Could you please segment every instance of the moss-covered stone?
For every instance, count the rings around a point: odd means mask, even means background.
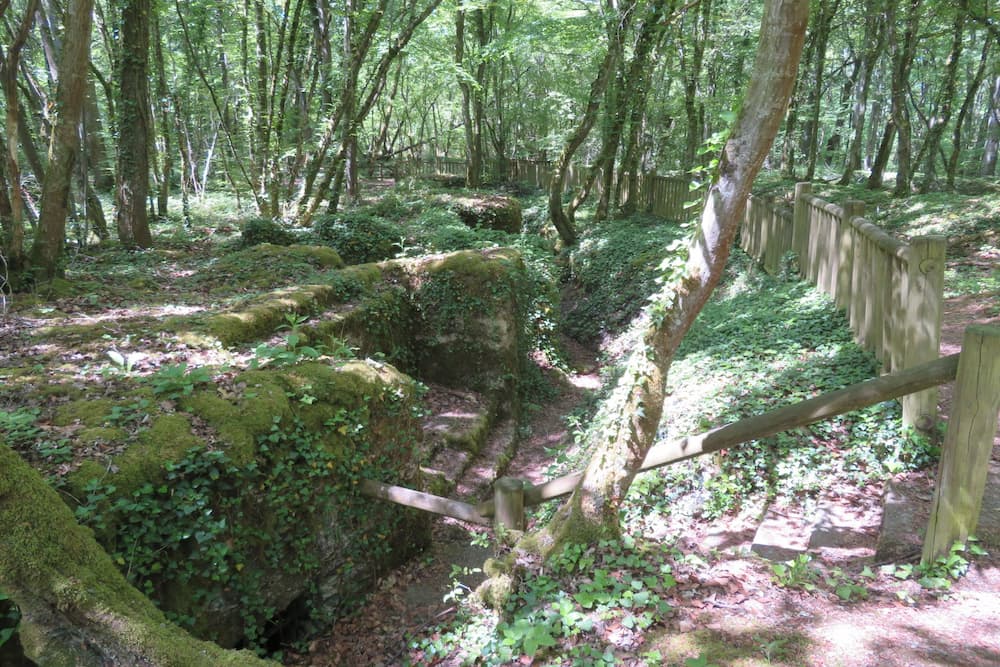
[[[274,334],[285,321],[285,315],[289,313],[300,314],[308,314],[316,311],[333,301],[335,296],[331,287],[327,285],[305,285],[292,288],[279,289],[268,293],[249,306],[243,306],[238,310],[222,313],[209,317],[206,323],[207,333],[226,346],[230,346],[269,337]]]
[[[524,273],[523,262],[516,251],[502,249],[493,251],[464,251],[421,262],[412,268],[418,276],[414,300],[419,319],[415,327],[415,341],[418,376],[447,386],[466,387],[491,396],[500,395],[512,400],[524,355],[519,334],[517,299]]]
[[[150,665],[186,667],[196,665],[269,665],[248,652],[228,652],[211,643],[195,640],[164,618],[151,602],[129,585],[87,529],[80,527],[54,490],[13,451],[0,442],[0,526],[0,586],[20,606],[23,616],[19,634],[27,656],[38,664],[47,666]]]
[[[97,511],[106,525],[97,535],[112,553],[125,553],[123,544],[137,545],[128,533],[131,517],[112,515],[117,498],[146,504],[182,481],[185,473],[203,445],[227,457],[224,465],[211,470],[261,482],[261,486],[238,491],[220,479],[217,497],[210,495],[197,502],[214,512],[225,512],[227,529],[242,546],[240,567],[263,608],[281,610],[310,590],[322,590],[323,603],[342,611],[374,581],[377,573],[418,551],[429,539],[429,517],[388,503],[365,504],[362,514],[343,515],[345,498],[329,503],[325,488],[308,492],[292,483],[296,478],[313,479],[316,462],[308,453],[285,458],[284,449],[313,436],[328,454],[329,470],[342,470],[338,461],[352,461],[349,475],[373,465],[391,482],[422,488],[416,450],[420,437],[416,383],[388,364],[355,361],[337,364],[310,362],[282,368],[247,371],[236,376],[225,395],[213,387],[200,389],[172,405],[149,404],[144,427],[124,452],[101,461],[87,461],[67,477],[68,492],[82,501],[88,498],[87,484],[96,478],[110,496]],[[205,564],[196,567],[194,578],[166,578],[152,586],[163,609],[194,619],[193,631],[201,638],[214,638],[229,647],[242,641],[244,628],[245,591],[233,583],[221,588],[204,577]],[[198,558],[217,558],[186,539],[164,538],[163,563],[153,571],[170,572],[170,559],[197,562]],[[155,515],[163,536],[189,534],[181,509]],[[193,464],[200,472],[190,481],[212,495],[216,476]],[[275,503],[273,483],[281,487],[290,483],[299,490]],[[294,526],[309,538],[281,541],[289,526]],[[358,556],[358,545],[371,544],[372,532],[380,548]],[[142,553],[160,553],[159,532],[143,531],[157,546]],[[243,493],[237,512],[224,501],[234,493]],[[282,472],[269,483],[262,483],[272,474],[271,465],[278,465]],[[77,418],[80,409],[66,409],[67,418]],[[355,454],[360,441],[364,443],[364,455]],[[151,570],[148,562],[143,570],[148,582]],[[173,462],[170,475],[164,467]]]
[[[465,224],[471,227],[484,227],[514,234],[520,234],[522,225],[522,213],[519,201],[515,198],[496,195],[474,197],[465,197],[455,200],[454,208]]]
[[[191,279],[192,284],[198,288],[206,288],[215,294],[264,289],[280,285],[314,283],[319,275],[331,269],[343,268],[344,264],[337,252],[330,247],[300,245],[278,246],[265,243],[227,254]]]

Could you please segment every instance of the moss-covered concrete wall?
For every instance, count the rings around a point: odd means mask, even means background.
[[[90,399],[66,382],[37,388],[58,397],[51,424],[67,431],[90,457],[62,480],[63,497],[110,555],[100,567],[114,563],[174,620],[196,635],[229,646],[266,640],[264,628],[287,607],[335,615],[361,596],[379,570],[404,560],[428,543],[429,515],[360,497],[355,488],[364,477],[422,489],[418,457],[417,385],[397,367],[422,380],[483,393],[490,405],[514,408],[517,381],[526,353],[520,336],[519,301],[524,267],[516,251],[496,249],[361,265],[326,274],[327,283],[279,289],[232,310],[141,322],[143,335],[164,334],[192,347],[229,348],[238,353],[273,337],[289,312],[310,317],[300,331],[311,344],[324,344],[329,337],[343,338],[364,355],[381,355],[396,366],[376,361],[299,363],[289,366],[213,374],[216,382],[164,401],[147,382],[117,383],[100,398]],[[102,347],[103,329],[87,325],[65,332],[73,345]],[[4,542],[5,553],[26,553],[23,546]],[[37,628],[57,622],[38,613]]]
[[[270,664],[247,652],[231,652],[209,642],[197,640],[166,619],[161,611],[126,581],[105,551],[96,543],[90,530],[79,525],[56,491],[17,454],[0,442],[0,566],[0,588],[16,602],[22,613],[18,636],[28,658],[45,667],[82,667],[113,665],[154,665],[158,667],[205,665],[252,666]]]
[[[236,375],[225,387],[202,388],[175,402],[148,403],[140,428],[124,432],[125,450],[109,459],[89,461],[66,478],[67,496],[81,500],[77,515],[93,526],[101,543],[141,588],[196,635],[229,646],[266,640],[263,628],[292,603],[306,606],[314,616],[342,612],[365,591],[377,573],[402,561],[424,547],[429,539],[429,516],[394,505],[370,501],[359,496],[359,480],[369,478],[419,488],[422,484],[415,452],[420,439],[415,382],[385,363],[359,361],[334,364],[311,362],[273,370],[251,370]],[[63,420],[88,414],[72,402],[59,410]]]

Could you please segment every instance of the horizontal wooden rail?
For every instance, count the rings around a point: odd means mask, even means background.
[[[363,495],[378,498],[402,505],[478,524],[490,524],[489,520],[478,512],[475,506],[462,502],[422,492],[407,488],[383,483],[371,480],[364,480],[362,486],[361,491]]]
[[[701,434],[668,441],[651,449],[644,460],[641,470],[648,470],[737,445],[826,419],[884,401],[910,394],[954,380],[957,373],[959,354],[953,354],[912,368],[876,378],[720,427]],[[570,494],[582,478],[583,472],[576,472],[524,489],[524,505],[529,506]],[[479,515],[486,517],[494,514],[494,500],[481,503],[476,509]]]

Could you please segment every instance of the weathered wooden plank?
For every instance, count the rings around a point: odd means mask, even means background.
[[[447,516],[469,522],[488,525],[490,521],[476,510],[476,506],[407,488],[370,480],[363,480],[361,490],[362,494],[367,496],[381,499],[409,507]]]
[[[1000,410],[1000,327],[975,325],[967,328],[964,336],[951,412],[940,461],[936,488],[922,555],[922,563],[928,564],[947,554],[955,541],[965,542],[975,531],[978,522]]]

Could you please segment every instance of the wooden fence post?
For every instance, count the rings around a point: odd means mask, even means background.
[[[947,554],[955,540],[964,542],[975,530],[979,517],[1000,409],[1000,326],[972,325],[965,330],[957,374],[950,418],[943,446],[931,515],[923,546],[922,563],[928,564]]]
[[[508,530],[524,530],[525,525],[524,506],[524,481],[519,479],[510,477],[502,477],[495,482],[494,487],[495,515],[495,523]]]
[[[855,294],[852,290],[852,280],[855,251],[856,228],[850,223],[854,218],[863,217],[865,205],[861,200],[846,200],[843,205],[843,218],[840,223],[838,250],[839,255],[835,302],[837,307],[844,309],[850,314],[850,304],[855,299],[862,298],[862,294]]]
[[[808,274],[807,261],[807,252],[809,233],[808,208],[804,198],[812,192],[812,185],[808,182],[801,182],[796,184],[795,189],[793,209],[793,249],[797,255],[800,273],[803,277]]]
[[[905,309],[906,315],[904,354],[906,368],[938,357],[943,306],[943,293],[946,241],[944,236],[925,236],[912,239],[908,273],[908,291]],[[931,430],[936,423],[937,409],[937,388],[906,397],[903,401],[903,424],[923,430]]]

